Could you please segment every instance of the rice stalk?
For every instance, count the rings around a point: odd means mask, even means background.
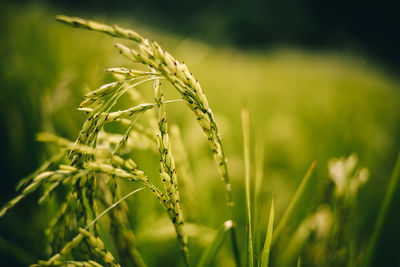
[[[173,146],[177,170],[180,175],[182,183],[180,183],[181,185],[184,200],[184,204],[192,210],[198,210],[199,206],[198,202],[198,198],[196,189],[193,178],[194,179],[186,149],[185,148],[179,128],[177,125],[171,125],[170,129],[171,135],[171,139],[174,146]],[[187,214],[189,218],[193,218],[197,216],[197,214]]]
[[[233,219],[233,200],[227,167],[221,139],[214,117],[200,85],[184,63],[180,63],[156,43],[143,38],[134,32],[120,28],[83,20],[60,17],[58,19],[80,27],[99,31],[135,41],[138,49],[130,49],[120,44],[115,45],[125,57],[145,65],[150,68],[149,72],[122,68],[114,68],[107,70],[120,76],[119,80],[102,86],[86,94],[84,100],[80,105],[79,109],[88,115],[75,142],[70,141],[51,134],[38,134],[38,140],[56,144],[63,151],[60,155],[42,165],[36,173],[22,181],[19,186],[23,191],[0,211],[0,217],[27,195],[45,184],[45,190],[38,202],[43,203],[58,185],[65,183],[71,185],[65,201],[61,206],[58,213],[50,223],[46,232],[54,255],[47,261],[40,261],[34,266],[68,265],[75,264],[79,266],[97,266],[101,261],[110,266],[119,266],[113,255],[105,249],[96,226],[99,219],[107,214],[111,220],[111,230],[120,251],[128,252],[133,261],[141,259],[134,245],[134,233],[126,227],[128,209],[122,205],[115,209],[127,196],[119,200],[116,179],[140,183],[152,191],[168,214],[174,226],[186,266],[190,265],[187,236],[183,229],[184,222],[181,206],[175,162],[171,152],[165,108],[165,104],[177,100],[165,101],[159,80],[165,79],[172,83],[195,115],[203,131],[206,135],[220,174],[226,188],[227,202],[231,215],[224,232],[230,230],[236,264],[240,266],[240,261]],[[159,190],[139,168],[133,159],[121,157],[121,154],[128,145],[128,139],[140,128],[140,134],[146,135],[152,141],[157,140],[160,156],[160,174],[165,191]],[[119,99],[131,89],[152,81],[154,85],[156,104],[141,104],[121,111],[112,111]],[[112,150],[109,143],[107,149],[97,147],[104,124],[116,121],[129,125],[120,137]],[[156,106],[158,110],[158,134],[156,138],[145,128],[136,123],[137,118]],[[100,197],[96,196],[99,181],[105,196]],[[98,204],[109,206],[99,215]],[[68,257],[74,248],[75,254]],[[144,265],[138,260],[135,265]],[[83,259],[75,260],[80,255]],[[66,160],[61,158],[68,154]]]
[[[71,251],[80,244],[84,240],[89,244],[91,248],[97,256],[99,258],[106,264],[111,267],[121,267],[116,261],[114,257],[110,252],[104,248],[104,244],[100,238],[93,235],[89,232],[82,228],[79,228],[79,234],[77,235],[60,250],[60,252],[52,256],[49,260],[45,261],[41,260],[36,264],[31,265],[31,267],[50,266],[65,265],[67,261],[66,258]]]
[[[214,115],[209,107],[207,99],[198,81],[188,69],[186,65],[178,61],[172,56],[161,48],[155,41],[150,41],[144,38],[134,31],[124,29],[116,25],[112,26],[88,20],[58,15],[57,20],[67,24],[73,26],[105,33],[114,37],[131,40],[137,44],[137,49],[131,49],[121,44],[117,44],[116,47],[123,56],[136,63],[140,63],[150,67],[154,70],[155,75],[161,75],[167,79],[177,90],[195,115],[208,140],[209,146],[213,153],[222,179],[225,184],[225,188],[227,197],[227,204],[231,213],[231,218],[233,221],[233,207],[234,205],[226,159],[222,145],[221,137],[215,120]],[[236,264],[240,265],[239,251],[234,226],[231,231],[232,242],[235,256]]]
[[[108,213],[123,201],[134,194],[146,188],[144,187],[134,190],[127,194],[116,202],[111,205],[102,212],[92,221],[83,229],[81,228],[79,229],[80,233],[75,237],[60,250],[60,252],[51,257],[48,261],[41,261],[37,264],[31,266],[54,266],[66,264],[78,264],[75,266],[102,266],[99,264],[91,261],[87,262],[80,262],[80,263],[72,261],[60,261],[68,255],[74,247],[78,246],[85,236],[88,238],[89,242],[95,250],[98,255],[100,255],[104,262],[110,266],[119,266],[110,252],[104,249],[104,245],[100,238],[94,236],[90,234],[87,230],[93,226],[98,220]],[[86,264],[93,264],[91,265],[84,265]],[[141,266],[145,266],[144,264]]]
[[[46,182],[58,182],[68,178],[72,178],[79,179],[80,177],[88,174],[88,172],[79,170],[72,171],[64,170],[59,170],[57,171],[46,171],[34,177],[32,181],[29,185],[24,188],[21,194],[9,201],[0,211],[0,217],[4,216],[4,215],[9,209],[13,207],[24,198],[29,194],[36,190],[40,185]]]
[[[171,204],[171,208],[166,209],[174,225],[180,246],[185,262],[186,266],[190,266],[189,253],[187,245],[187,236],[183,228],[184,224],[184,220],[180,202],[180,198],[177,175],[174,158],[172,154],[171,147],[169,140],[168,128],[164,100],[164,94],[159,80],[155,80],[153,85],[154,87],[155,98],[158,110],[158,128],[159,132],[157,133],[160,156],[160,174],[166,193],[167,198]]]

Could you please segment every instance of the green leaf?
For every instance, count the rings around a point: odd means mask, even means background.
[[[260,217],[260,208],[261,194],[264,175],[263,169],[264,159],[264,145],[265,141],[264,135],[260,134],[256,140],[255,151],[255,174],[254,197],[253,209],[254,213],[253,215],[254,235],[254,249],[257,253],[262,249],[260,229],[261,222]]]
[[[376,250],[376,245],[381,231],[387,214],[389,208],[392,201],[395,190],[397,186],[400,175],[400,153],[399,153],[389,184],[388,189],[378,215],[369,245],[367,249],[364,266],[371,266],[374,254]]]
[[[250,149],[250,134],[249,119],[249,115],[247,107],[243,107],[241,112],[242,118],[243,143],[244,147],[245,172],[245,185],[246,193],[247,215],[248,234],[247,237],[247,266],[253,267],[254,263],[254,256],[252,234],[252,227],[251,204],[251,182]]]
[[[203,254],[197,266],[198,267],[203,267],[210,266],[212,261],[215,257],[217,253],[220,249],[224,241],[228,235],[228,233],[233,227],[233,222],[230,220],[228,220],[220,227],[214,238],[212,242],[208,247],[206,251]]]
[[[272,239],[272,244],[274,244],[284,228],[285,228],[287,224],[289,219],[298,206],[300,202],[300,200],[306,191],[305,189],[306,189],[311,180],[310,178],[316,164],[315,160],[311,165],[309,169],[303,179],[294,196],[284,214],[277,227],[276,228],[273,240]]]
[[[268,224],[266,236],[263,249],[262,252],[261,258],[261,262],[260,266],[263,267],[268,267],[269,262],[269,258],[272,241],[273,230],[274,216],[274,196],[272,199],[270,211]]]

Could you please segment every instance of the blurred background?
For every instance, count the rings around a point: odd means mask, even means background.
[[[364,251],[386,191],[400,146],[400,83],[399,79],[400,55],[398,8],[395,2],[349,1],[324,2],[311,0],[299,1],[290,0],[276,1],[161,1],[157,0],[137,1],[1,1],[0,22],[0,128],[2,184],[0,188],[0,205],[4,204],[15,195],[15,186],[20,179],[33,171],[56,150],[37,142],[34,135],[41,131],[49,131],[72,140],[76,138],[85,117],[76,110],[85,93],[113,79],[103,71],[108,67],[127,66],[127,61],[118,55],[113,46],[118,40],[101,34],[68,27],[55,21],[56,14],[79,16],[133,29],[145,36],[158,41],[171,54],[184,61],[200,81],[220,126],[236,195],[238,221],[245,233],[243,152],[240,116],[240,108],[245,102],[250,108],[252,143],[265,151],[263,194],[263,212],[260,221],[266,221],[272,192],[276,199],[276,219],[280,218],[312,161],[317,161],[312,188],[292,224],[293,234],[306,216],[319,210],[321,203],[330,203],[335,181],[329,175],[328,163],[331,159],[356,153],[359,166],[369,169],[369,181],[361,187],[351,208],[352,220],[351,237],[358,251]],[[195,207],[186,207],[189,219],[211,230],[218,228],[228,215],[224,208],[224,193],[205,140],[193,117],[184,105],[172,105],[167,107],[171,122],[179,126],[191,165],[196,192]],[[25,266],[47,257],[44,230],[63,195],[62,190],[49,205],[38,206],[38,193],[30,196],[0,220],[0,259],[4,266]],[[150,266],[157,266],[164,262],[179,264],[177,245],[166,233],[165,240],[156,240],[163,234],[142,230],[145,226],[162,222],[166,217],[155,202],[145,208],[149,194],[133,199],[131,224],[138,236],[138,246]],[[400,266],[399,244],[400,230],[400,216],[396,209],[400,196],[397,188],[376,249],[374,266]],[[232,262],[228,246],[217,260],[228,265]],[[272,263],[278,266],[280,253],[272,251]],[[304,252],[311,267],[315,260]],[[194,246],[194,258],[198,257],[200,249]],[[151,164],[144,161],[143,165],[151,171]],[[212,210],[207,203],[214,203]],[[172,248],[164,249],[167,243]]]

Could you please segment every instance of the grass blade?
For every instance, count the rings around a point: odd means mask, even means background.
[[[393,197],[395,189],[396,189],[400,175],[400,151],[391,177],[386,195],[381,208],[378,215],[369,245],[366,253],[365,262],[364,266],[371,266],[373,259],[374,254],[378,239],[384,223],[385,219]]]
[[[255,151],[255,174],[254,197],[253,209],[254,213],[253,215],[254,229],[254,249],[258,255],[262,245],[260,240],[261,234],[259,234],[261,230],[260,227],[261,223],[260,218],[260,210],[261,192],[264,175],[263,169],[264,159],[264,145],[265,141],[263,135],[259,135],[256,140]]]
[[[273,228],[274,218],[274,196],[272,199],[270,212],[267,230],[266,237],[262,253],[261,258],[261,262],[260,266],[263,267],[268,267],[269,262],[269,258],[272,241]]]
[[[197,266],[198,267],[204,267],[211,266],[212,261],[215,257],[217,253],[220,249],[224,241],[228,235],[228,233],[233,227],[233,223],[230,219],[222,225],[216,234],[212,242],[207,249],[203,254]]]
[[[251,169],[250,162],[250,134],[249,119],[249,115],[247,107],[243,107],[241,112],[242,118],[242,124],[243,138],[244,150],[245,172],[245,179],[246,199],[248,232],[247,239],[247,266],[253,267],[254,261],[253,257],[254,257],[253,247],[252,232],[252,228],[251,205],[251,176],[250,167]]]
[[[293,198],[285,212],[277,227],[275,231],[274,237],[272,241],[272,244],[274,244],[284,228],[285,228],[287,223],[293,212],[299,203],[299,201],[304,193],[307,186],[309,184],[311,175],[315,167],[316,163],[316,161],[314,161],[311,165],[309,169],[304,177]]]
[[[235,226],[235,224],[232,220],[233,227],[230,228],[231,240],[233,253],[234,255],[236,266],[239,267],[241,266],[240,255],[238,243],[236,235]],[[233,212],[232,207],[230,210],[232,215],[233,215]],[[233,218],[233,216],[230,217]]]

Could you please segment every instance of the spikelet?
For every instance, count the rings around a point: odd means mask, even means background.
[[[159,132],[157,133],[160,156],[160,175],[166,191],[166,194],[172,207],[167,210],[175,228],[183,255],[187,265],[189,265],[189,254],[187,246],[187,236],[183,229],[184,223],[183,215],[180,203],[179,189],[178,184],[177,173],[175,169],[175,162],[170,147],[167,122],[163,92],[159,80],[155,80],[153,84],[154,88],[155,98],[158,110],[158,124]]]

